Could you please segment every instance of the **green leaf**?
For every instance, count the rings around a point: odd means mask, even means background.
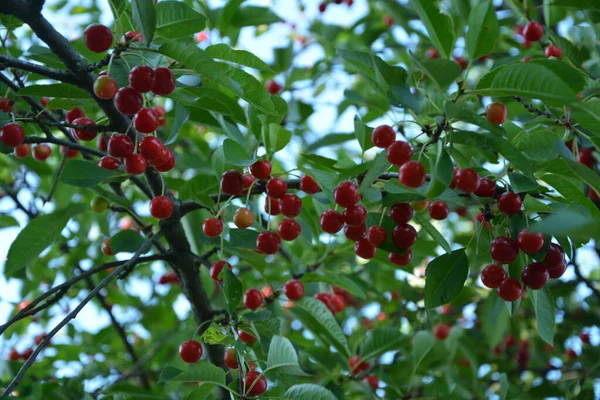
[[[346,358],[350,357],[350,352],[345,334],[331,313],[323,303],[313,298],[306,297],[296,302],[290,310],[303,324],[304,327],[310,331],[320,340],[325,344],[333,347]]]
[[[181,197],[184,199],[195,200],[208,207],[212,207],[214,205],[214,201],[210,196],[210,194],[217,193],[219,188],[218,181],[212,176],[203,174],[199,174],[189,179],[188,179],[180,191]]]
[[[433,198],[438,196],[444,192],[447,189],[453,178],[453,164],[451,159],[446,151],[442,142],[440,141],[437,145],[437,155],[435,163],[432,168],[431,175],[431,179],[426,192],[427,198]]]
[[[204,16],[183,2],[175,1],[161,1],[156,4],[156,34],[164,38],[171,39],[175,39],[189,36],[204,29],[206,21]]]
[[[366,190],[371,187],[371,186],[376,179],[390,167],[390,165],[385,151],[380,151],[375,158],[373,166],[368,170],[363,179],[360,186],[360,191]]]
[[[256,78],[244,71],[227,64],[214,61],[212,57],[206,52],[200,49],[193,44],[188,44],[171,42],[161,46],[159,50],[162,54],[166,55],[178,61],[198,73],[203,77],[214,81],[218,84],[228,89],[263,112],[273,115],[278,115],[270,95],[266,90],[263,84],[259,82]]]
[[[435,344],[435,340],[432,334],[428,331],[418,331],[413,337],[412,357],[413,361],[413,371],[416,371],[419,365],[433,347]]]
[[[15,218],[11,216],[7,215],[1,215],[0,218],[0,229],[2,229],[15,226],[19,226],[19,224]]]
[[[277,124],[271,123],[268,129],[269,135],[268,133],[269,141],[268,146],[275,152],[277,152],[285,148],[285,147],[290,141],[292,136],[292,132]]]
[[[523,203],[525,210],[531,212],[554,212],[553,208],[537,199],[531,196],[525,196]]]
[[[506,400],[509,392],[510,384],[506,373],[501,373],[500,376],[500,400]]]
[[[517,193],[528,192],[534,190],[539,186],[536,180],[530,178],[522,174],[514,172],[509,172],[508,175],[513,191]]]
[[[354,118],[354,127],[355,135],[363,152],[368,150],[374,146],[371,140],[371,134],[374,129],[369,127],[361,121],[360,117],[357,113]]]
[[[126,5],[125,0],[109,0],[109,4],[112,12],[115,19],[118,19],[124,10]]]
[[[24,268],[38,257],[47,247],[51,245],[60,237],[62,231],[72,217],[85,211],[88,208],[82,204],[73,204],[67,208],[57,210],[50,214],[42,215],[30,221],[19,233],[9,249],[4,269],[4,273],[7,278],[14,277],[20,270]]]
[[[562,142],[560,134],[556,132],[543,127],[537,127],[530,130],[522,130],[511,139],[511,143],[526,156],[526,157],[536,161],[543,161],[556,158],[558,155],[556,148],[556,144],[557,140]]]
[[[244,50],[237,50],[230,47],[229,45],[221,43],[209,46],[204,50],[212,57],[218,59],[235,63],[266,72],[273,72],[271,67],[254,54]]]
[[[367,299],[363,289],[357,284],[353,280],[346,276],[338,274],[332,274],[320,272],[321,273],[314,272],[310,272],[302,275],[302,281],[307,282],[323,282],[328,283],[332,285],[338,286],[344,289],[354,296],[363,299]]]
[[[532,227],[534,231],[543,233],[547,235],[560,237],[567,236],[573,239],[579,239],[585,243],[591,238],[600,237],[600,228],[597,218],[591,218],[587,215],[585,215],[578,211],[567,210],[554,213],[544,218]]]
[[[501,342],[510,323],[510,318],[504,302],[498,295],[496,291],[490,291],[488,296],[483,305],[482,322],[482,331],[486,341],[486,345],[491,349]]]
[[[461,75],[462,69],[456,62],[446,59],[434,59],[432,60],[422,60],[418,62],[420,68],[439,88],[442,92],[446,89]]]
[[[468,31],[466,35],[466,43],[467,53],[472,61],[489,54],[494,50],[499,34],[499,29],[498,22],[492,1],[487,0],[480,2],[474,7],[471,10],[468,21]]]
[[[279,374],[285,375],[306,376],[307,374],[303,372],[299,365],[297,354],[291,342],[286,338],[277,335],[272,338],[269,348],[267,359],[267,368],[264,373],[276,371]]]
[[[537,326],[541,337],[548,344],[553,345],[555,326],[555,310],[554,301],[548,287],[544,286],[541,290],[535,290],[527,289],[535,310]]]
[[[469,261],[466,255],[465,249],[459,249],[447,254],[437,257],[427,265],[425,275],[425,306],[428,308],[434,308],[449,303],[459,296],[463,288],[468,275],[469,265]]]
[[[533,179],[533,170],[527,158],[524,154],[517,149],[507,140],[497,135],[485,133],[479,133],[491,146],[494,150],[506,158],[513,166],[517,168],[527,176]]]
[[[144,40],[148,45],[152,42],[156,28],[157,20],[155,5],[153,0],[132,0],[131,7],[132,5],[132,16],[133,22],[138,31],[142,33]]]
[[[56,83],[58,84],[36,85],[27,86],[19,90],[17,94],[24,96],[32,96],[64,98],[76,98],[87,99],[91,95],[86,91],[70,84],[62,83]]]
[[[596,206],[582,191],[582,185],[575,185],[571,180],[567,179],[563,176],[552,174],[545,174],[540,178],[554,188],[558,192],[568,201],[573,204],[578,204],[586,208],[590,213],[594,220],[599,221],[600,219],[600,212]],[[571,229],[576,220],[571,220],[569,224],[553,227],[554,232],[559,229]]]
[[[195,364],[185,371],[179,370],[180,371],[177,375],[177,369],[172,367],[167,367],[162,372],[160,380],[163,381],[173,382],[196,383],[200,382],[202,383],[220,385],[218,386],[226,387],[226,374],[224,370],[208,362],[202,362],[202,361]]]
[[[120,252],[124,252],[135,253],[145,242],[145,238],[134,230],[126,230],[119,232],[110,238],[110,247],[113,253],[116,254]]]
[[[579,70],[560,60],[535,59],[526,63],[516,61],[495,69],[486,74],[480,81],[474,93],[482,95],[495,96],[518,96],[543,100],[555,105],[567,105],[577,102],[577,93],[581,92],[586,82],[585,77]]]
[[[362,342],[359,354],[360,354],[362,360],[368,361],[379,357],[386,352],[399,349],[404,342],[408,341],[408,337],[401,333],[398,328],[388,327],[378,328],[370,331],[364,341]]]
[[[79,160],[72,160],[67,162],[59,179],[62,182],[69,185],[86,188],[94,186],[109,178],[118,174],[117,172],[105,169],[100,167],[96,164],[91,162]]]
[[[423,23],[433,44],[444,58],[449,58],[454,47],[455,37],[453,22],[450,16],[440,12],[437,2],[433,0],[409,0],[410,4],[417,13],[421,22]]]
[[[223,292],[227,306],[229,314],[233,314],[236,310],[242,299],[243,295],[243,289],[241,281],[237,277],[232,271],[227,268],[225,268],[222,274],[223,278]]]
[[[421,225],[423,230],[429,234],[436,242],[439,245],[448,253],[452,252],[451,251],[451,247],[447,241],[444,237],[431,223],[427,217],[426,219],[423,215],[415,214],[413,218]]]
[[[283,394],[282,400],[337,400],[336,396],[332,392],[325,388],[325,387],[313,384],[299,384],[291,387]]]
[[[222,147],[226,162],[233,165],[240,166],[250,166],[256,161],[250,157],[242,146],[235,141],[228,138],[223,143]]]
[[[466,103],[458,104],[448,101],[444,104],[444,110],[449,118],[454,118],[463,122],[471,123],[498,135],[505,135],[504,129],[497,125],[490,123],[486,118],[479,115],[468,107]]]
[[[233,16],[231,20],[232,25],[238,27],[268,25],[283,21],[280,17],[271,11],[272,10],[268,7],[247,6],[238,9]]]
[[[173,143],[177,140],[179,133],[182,127],[189,119],[190,114],[188,110],[182,105],[178,103],[175,103],[175,116],[173,124],[168,138],[164,144],[169,145]],[[157,4],[162,4],[161,2]]]

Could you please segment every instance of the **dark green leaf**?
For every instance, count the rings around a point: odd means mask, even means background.
[[[154,37],[157,21],[155,5],[153,0],[132,0],[131,6],[132,8],[132,16],[133,22],[138,30],[142,33],[144,40],[147,44],[151,43]]]
[[[436,242],[440,246],[448,253],[452,252],[449,244],[442,234],[430,223],[428,218],[426,218],[419,214],[415,214],[414,219],[422,226],[422,230],[428,233]]]
[[[164,144],[167,145],[174,143],[177,139],[180,131],[182,127],[189,119],[190,112],[182,105],[178,103],[175,103],[175,118],[168,138]]]
[[[134,230],[124,230],[111,237],[110,242],[110,247],[113,253],[116,254],[120,252],[126,252],[133,253],[137,251],[145,242],[145,238]]]
[[[403,343],[407,341],[408,337],[402,334],[398,328],[388,327],[375,329],[370,331],[368,335],[362,344],[360,350],[361,359],[367,361],[378,358],[379,357],[386,352],[399,349]]]
[[[424,25],[433,44],[444,58],[449,58],[453,49],[455,40],[455,36],[452,18],[446,14],[441,13],[438,5],[435,1],[429,0],[409,0],[411,5],[418,15],[420,20]]]
[[[166,368],[161,375],[161,380],[171,382],[181,382],[215,384],[220,386],[225,387],[226,383],[226,376],[225,371],[208,362],[198,362],[186,370],[176,374],[175,368],[169,367]]]
[[[247,6],[238,9],[234,14],[231,20],[232,25],[239,27],[264,25],[269,25],[281,21],[281,18],[271,11],[271,9],[267,7]]]
[[[247,153],[245,149],[239,144],[231,139],[226,139],[223,143],[223,152],[227,163],[238,166],[249,166],[253,164],[255,160],[251,158]]]
[[[292,343],[286,338],[277,335],[273,337],[269,346],[267,361],[267,368],[264,372],[278,372],[276,374],[302,376],[307,376],[300,367],[298,361],[298,357]]]
[[[471,10],[468,22],[468,31],[466,37],[466,46],[469,57],[473,60],[489,54],[494,50],[499,33],[499,29],[498,22],[492,1],[488,0],[477,3]]]
[[[242,299],[243,295],[243,289],[241,281],[237,277],[232,271],[225,267],[222,273],[223,279],[223,292],[229,313],[232,314],[235,312]]]
[[[365,300],[366,297],[363,289],[351,279],[345,276],[337,274],[321,273],[314,272],[310,272],[303,275],[302,281],[307,282],[323,282],[328,283],[332,285],[338,286],[348,291],[352,295]]]
[[[58,84],[36,85],[27,86],[19,90],[19,95],[28,96],[50,97],[63,98],[74,98],[87,99],[91,95],[86,91],[70,84],[62,83],[56,83]]]
[[[464,249],[459,249],[447,254],[437,257],[427,265],[425,277],[425,306],[428,308],[434,308],[448,303],[455,299],[461,293],[468,275],[469,266],[469,262]]]
[[[355,135],[358,140],[360,146],[363,151],[364,152],[373,147],[373,144],[371,140],[371,134],[373,129],[369,127],[361,121],[360,117],[357,113],[354,118],[354,127]]]
[[[432,168],[431,175],[431,179],[426,192],[427,198],[433,198],[438,196],[447,189],[453,178],[453,162],[446,151],[442,142],[438,142],[437,149],[437,154],[435,163]]]
[[[337,400],[336,396],[330,391],[324,387],[319,385],[311,384],[299,384],[291,387],[283,394],[282,400]]]
[[[79,160],[71,160],[66,164],[62,173],[59,179],[62,182],[69,185],[80,187],[85,187],[85,188],[94,186],[111,177],[112,177],[118,174],[114,171],[108,170],[100,167],[96,164],[91,162]]]
[[[275,152],[282,150],[290,141],[292,136],[292,132],[277,124],[271,123],[268,128],[268,146]]]
[[[156,35],[170,39],[175,39],[189,36],[204,29],[206,20],[204,16],[193,9],[188,5],[183,2],[177,1],[161,1],[156,4]]]
[[[548,344],[553,345],[555,326],[555,310],[554,301],[550,292],[547,286],[545,286],[539,290],[534,290],[528,289],[529,294],[534,307],[538,330],[542,339]]]

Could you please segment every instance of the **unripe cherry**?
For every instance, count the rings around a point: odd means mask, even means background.
[[[113,99],[118,89],[117,81],[113,78],[107,75],[98,77],[94,83],[93,88],[94,93],[98,98],[106,100]]]
[[[253,225],[255,218],[254,214],[247,208],[243,207],[236,210],[234,214],[233,220],[235,225],[240,229],[245,229]]]

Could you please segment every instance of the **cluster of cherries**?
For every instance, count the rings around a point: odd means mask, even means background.
[[[514,28],[514,32],[523,39],[523,48],[530,48],[533,42],[539,42],[542,38],[544,33],[544,29],[542,24],[536,21],[532,21],[524,25],[516,25]],[[552,57],[561,58],[563,53],[561,48],[553,44],[551,44],[544,49],[544,55],[548,58]],[[526,57],[521,61],[526,62],[531,61],[531,57]]]

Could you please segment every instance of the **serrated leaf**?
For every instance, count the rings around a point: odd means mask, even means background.
[[[425,273],[425,306],[428,308],[434,308],[449,303],[459,296],[463,288],[468,275],[469,265],[469,261],[466,254],[465,249],[459,249],[447,254],[437,257],[427,265]]]
[[[153,0],[132,0],[131,5],[133,22],[138,31],[142,33],[145,43],[149,45],[153,41],[157,21],[155,5]]]
[[[336,274],[335,275],[327,273],[319,272],[321,273],[314,272],[310,272],[302,275],[302,281],[307,282],[323,282],[328,283],[332,285],[338,286],[344,289],[354,296],[363,299],[367,298],[363,289],[350,278],[342,275]]]
[[[297,355],[293,345],[289,340],[281,336],[277,335],[272,338],[269,347],[267,359],[267,369],[265,370],[265,374],[268,372],[276,372],[283,375],[306,376],[308,375],[303,372],[299,365]]]
[[[267,72],[272,72],[271,67],[254,54],[247,51],[234,49],[226,44],[222,43],[208,46],[205,50],[211,57],[222,60],[231,62]]]
[[[446,89],[461,75],[462,69],[455,61],[444,59],[434,59],[432,60],[421,60],[417,62],[420,68],[438,87],[442,92]]]
[[[529,295],[533,304],[536,316],[537,327],[541,337],[546,343],[553,345],[555,326],[555,310],[554,301],[548,287],[544,286],[541,290],[534,290],[528,289]]]
[[[285,400],[337,400],[336,396],[332,392],[325,388],[325,387],[313,384],[299,384],[291,387],[284,393],[282,399]]]
[[[445,14],[441,13],[437,2],[432,0],[409,0],[410,4],[417,13],[421,22],[425,27],[433,44],[445,59],[450,57],[455,40],[454,25],[451,17]]]
[[[206,18],[201,14],[193,9],[188,5],[183,2],[175,1],[161,1],[156,4],[156,35],[170,39],[186,37],[203,30],[205,26]]]
[[[371,330],[368,334],[366,338],[362,343],[359,354],[360,354],[362,360],[369,361],[377,358],[386,352],[400,348],[402,344],[408,340],[408,337],[402,334],[398,328],[387,327]]]
[[[471,9],[468,21],[468,31],[466,35],[466,46],[469,57],[473,60],[489,54],[494,50],[499,33],[499,29],[498,22],[492,1],[487,0],[480,2]]]

